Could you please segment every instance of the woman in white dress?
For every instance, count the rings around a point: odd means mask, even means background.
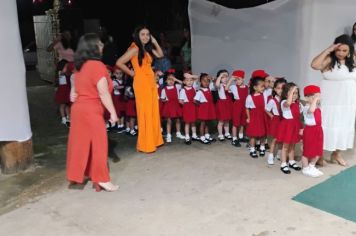
[[[355,130],[356,108],[356,73],[354,61],[354,45],[350,36],[346,35],[341,35],[335,39],[334,44],[323,51],[313,59],[311,66],[313,69],[322,71],[323,79],[321,84],[322,98],[322,124],[324,132],[324,150],[331,151],[331,160],[343,166],[347,164],[341,155],[341,151],[353,148]]]

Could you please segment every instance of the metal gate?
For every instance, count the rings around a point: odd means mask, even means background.
[[[52,25],[50,16],[45,15],[33,16],[35,34],[37,49],[37,55],[38,63],[37,68],[42,79],[50,82],[54,82],[55,75],[55,71],[54,52],[48,52],[47,49],[48,46],[51,42],[53,38],[52,29]]]

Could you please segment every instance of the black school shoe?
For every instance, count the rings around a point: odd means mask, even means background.
[[[257,152],[256,151],[252,151],[252,153],[250,150],[250,156],[253,158],[258,158]]]
[[[187,145],[191,145],[192,141],[191,143],[191,139],[185,139],[185,144]]]
[[[201,141],[199,137],[192,137],[191,140],[194,141]]]
[[[231,144],[236,147],[241,147],[241,146],[240,142],[236,139],[237,140],[232,140]]]
[[[285,174],[290,174],[291,172],[288,167],[289,166],[283,166],[285,167],[281,167],[280,170]]]
[[[296,164],[298,163],[294,163],[291,165],[292,164],[288,164],[289,167],[297,171],[300,171],[302,168],[301,167]]]
[[[240,143],[248,143],[249,141],[250,140],[246,137],[242,137],[244,138],[240,138],[238,139]]]
[[[265,157],[265,150],[259,150],[259,155],[263,157],[264,155]]]

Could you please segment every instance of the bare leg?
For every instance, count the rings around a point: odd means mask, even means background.
[[[196,125],[193,121],[193,123],[191,123],[192,136],[195,137],[197,136],[197,130]],[[189,134],[189,131],[188,132]]]
[[[185,123],[185,136],[186,138],[190,136],[189,134],[191,133],[189,133],[190,123]]]
[[[223,135],[223,131],[222,130],[224,122],[222,121],[218,121],[218,123],[217,127],[219,136],[222,136]]]
[[[59,108],[61,117],[66,117],[65,108],[66,105],[64,104],[60,104]]]
[[[204,136],[205,134],[205,121],[201,121],[200,126],[200,136]]]
[[[287,157],[288,153],[290,146],[289,148],[289,144],[283,143],[281,155],[281,160],[282,164],[287,162]]]
[[[176,123],[176,133],[179,133],[177,132],[181,133],[181,122],[179,118],[176,118],[175,125]]]
[[[167,135],[170,134],[171,134],[172,119],[171,118],[167,118],[166,127],[167,131]]]
[[[237,128],[238,127],[234,126],[232,128],[232,134],[233,138],[237,138]]]
[[[289,146],[288,155],[289,161],[290,161],[294,160],[295,156],[295,144],[290,144]]]
[[[225,135],[228,134],[230,134],[229,129],[229,122],[227,121],[224,122],[224,127]]]
[[[347,162],[343,159],[341,155],[341,151],[339,150],[335,150],[337,151],[332,152],[331,156],[331,160],[334,161],[336,161],[339,165],[344,166],[348,165],[347,164]]]

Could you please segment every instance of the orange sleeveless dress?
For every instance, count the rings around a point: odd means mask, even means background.
[[[138,128],[137,150],[146,153],[154,152],[159,146],[164,144],[161,132],[161,127],[159,109],[159,102],[157,88],[151,64],[152,64],[152,57],[146,52],[140,67],[138,60],[138,55],[134,56],[131,61],[135,74],[133,84],[136,100],[136,104]],[[135,43],[132,43],[130,48],[137,47]]]

